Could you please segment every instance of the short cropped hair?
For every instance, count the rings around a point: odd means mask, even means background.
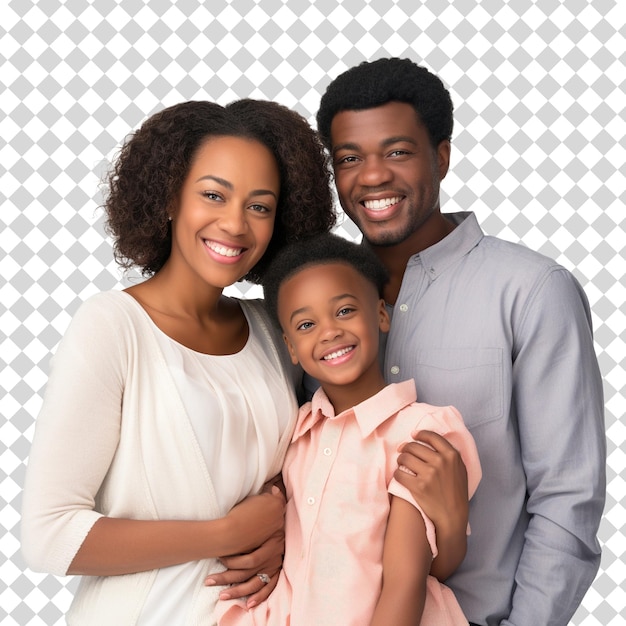
[[[287,243],[330,230],[336,221],[327,157],[317,135],[302,116],[282,105],[267,101],[245,99],[223,106],[207,101],[188,101],[166,108],[148,118],[138,130],[129,136],[105,180],[108,184],[104,206],[107,217],[107,229],[113,238],[115,258],[123,268],[138,267],[145,277],[158,272],[169,257],[171,249],[171,227],[168,217],[180,194],[182,187],[200,147],[211,137],[231,136],[258,141],[269,149],[277,161],[280,177],[280,191],[273,234],[266,253],[245,278],[257,283],[274,254]]]
[[[335,115],[345,110],[356,111],[378,107],[393,101],[410,103],[427,130],[432,147],[437,148],[442,140],[451,140],[453,127],[453,104],[449,93],[440,78],[424,67],[418,65],[409,59],[391,58],[383,58],[369,62],[364,62],[347,70],[330,83],[321,99],[317,120],[318,131],[326,148],[331,151],[331,124]]]
[[[279,326],[278,315],[278,296],[281,285],[287,280],[303,270],[313,266],[336,263],[342,263],[352,267],[375,286],[380,297],[382,298],[383,289],[389,279],[388,271],[367,245],[353,243],[342,237],[331,233],[325,233],[288,246],[278,253],[269,267],[262,282],[266,308],[274,322]]]

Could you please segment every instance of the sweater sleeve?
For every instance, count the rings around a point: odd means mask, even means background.
[[[453,407],[436,407],[423,404],[411,405],[420,410],[421,416],[415,428],[431,430],[444,437],[459,452],[466,467],[468,480],[468,494],[470,499],[476,490],[482,476],[482,472],[477,450],[474,439],[464,423],[458,411]],[[392,478],[388,488],[389,493],[406,500],[416,507],[424,519],[428,539],[434,559],[438,553],[435,528],[432,522],[426,515],[409,490]]]
[[[27,469],[23,499],[21,530],[22,553],[28,566],[35,570],[64,575],[92,526],[102,515],[95,510],[97,493],[108,470],[118,445],[121,419],[121,409],[127,359],[124,343],[125,331],[122,312],[107,294],[100,294],[83,303],[74,317],[51,362],[50,374],[41,411],[38,417]]]

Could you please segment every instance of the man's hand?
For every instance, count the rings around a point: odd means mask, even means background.
[[[456,569],[464,557],[466,548],[466,532],[469,514],[467,472],[459,452],[443,437],[431,431],[412,432],[412,436],[416,441],[402,444],[399,449],[398,464],[410,470],[412,474],[400,469],[395,470],[394,476],[398,482],[408,488],[425,513],[433,522],[436,529],[439,554],[433,563],[431,574],[443,581]]]
[[[227,569],[223,572],[211,574],[204,582],[209,586],[232,585],[220,593],[220,599],[225,600],[250,596],[246,603],[249,608],[267,599],[271,592],[275,588],[282,565],[284,550],[284,529],[280,529],[269,538],[258,548],[246,554],[223,557],[219,559]],[[266,584],[257,576],[261,573],[267,574],[271,581]]]
[[[409,489],[426,514],[433,522],[437,529],[451,517],[460,518],[459,525],[466,527],[468,519],[468,493],[466,468],[458,451],[443,437],[431,431],[424,430],[411,434],[417,441],[401,444],[398,465],[404,466],[413,472],[415,476],[396,470],[394,477]]]

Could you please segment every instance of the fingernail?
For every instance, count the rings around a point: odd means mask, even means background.
[[[221,592],[219,595],[219,599],[222,600],[227,600],[231,599],[231,595],[229,593],[225,592]]]
[[[257,601],[253,600],[249,600],[246,605],[249,610],[258,604]]]
[[[209,586],[217,584],[215,580],[211,578],[207,578],[206,580],[205,578],[205,585]]]

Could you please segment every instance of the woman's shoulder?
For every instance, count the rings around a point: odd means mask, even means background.
[[[81,303],[69,322],[55,353],[55,360],[66,363],[75,363],[79,358],[98,358],[101,362],[118,363],[123,362],[132,346],[136,345],[142,328],[140,317],[134,310],[132,297],[121,291],[106,291],[89,296]]]
[[[132,296],[124,291],[116,290],[110,290],[93,294],[83,301],[76,313],[87,311],[91,314],[95,315],[108,317],[114,315],[119,315],[123,313],[132,313],[139,310],[140,306]]]
[[[238,301],[252,327],[254,333],[262,332],[266,336],[270,338],[275,345],[282,336],[277,327],[273,322],[269,315],[262,299],[251,299],[243,300]]]
[[[258,298],[252,299],[245,299],[233,298],[232,300],[238,303],[242,308],[250,310],[257,312],[265,317],[267,317],[263,299]]]
[[[230,298],[231,302],[241,308],[249,322],[252,322],[253,326],[257,328],[260,323],[264,326],[270,326],[270,320],[265,308],[262,299],[248,299]]]
[[[284,341],[281,329],[269,314],[262,299],[251,299],[247,300],[240,300],[241,306],[250,322],[251,330],[264,348],[265,355],[269,358],[270,354],[274,355],[276,362],[286,374],[293,387],[298,390],[298,395],[303,397],[302,380],[302,371],[299,365],[293,364]]]
[[[73,316],[69,328],[74,332],[86,332],[91,335],[98,334],[111,334],[120,335],[125,328],[136,330],[145,314],[134,298],[125,292],[117,289],[93,294],[82,302]]]

